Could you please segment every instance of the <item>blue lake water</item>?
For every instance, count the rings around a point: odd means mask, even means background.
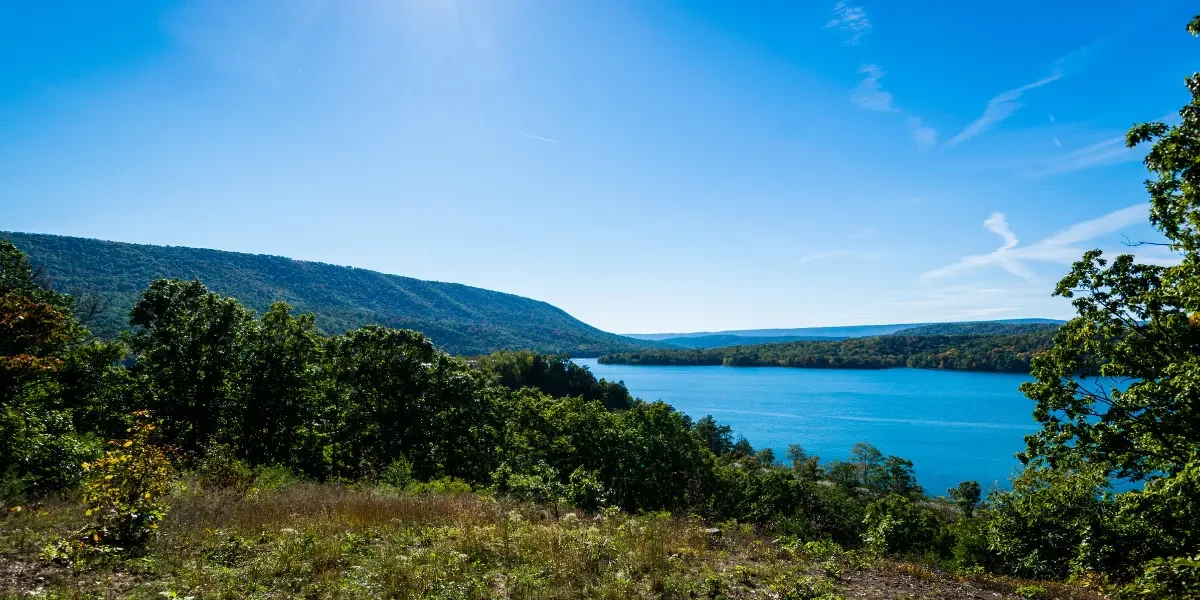
[[[594,359],[576,359],[601,379],[624,381],[633,396],[648,400],[662,400],[696,419],[709,414],[733,428],[735,436],[744,436],[757,448],[771,447],[782,461],[787,445],[797,442],[824,461],[846,458],[853,443],[868,440],[884,453],[912,459],[918,479],[928,493],[938,495],[965,479],[978,480],[987,491],[993,484],[1004,488],[1017,462],[1013,455],[1024,448],[1023,436],[1038,429],[1032,418],[1033,403],[1016,389],[1031,377],[1024,375],[938,371],[914,369],[862,370],[809,369],[766,367],[695,367],[601,365]]]

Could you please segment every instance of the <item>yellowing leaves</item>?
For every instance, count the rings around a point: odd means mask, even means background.
[[[166,452],[150,443],[151,426],[143,422],[130,428],[130,434],[127,440],[110,442],[111,449],[102,457],[88,464],[89,478],[84,487],[83,500],[87,508],[86,515],[92,520],[88,531],[103,532],[103,542],[98,534],[91,537],[91,543],[111,545],[126,548],[144,543],[157,527],[157,523],[167,512],[167,505],[162,500],[168,493],[175,474]]]

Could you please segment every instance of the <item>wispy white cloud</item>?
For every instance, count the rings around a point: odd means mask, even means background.
[[[1119,134],[1089,145],[1052,158],[1041,163],[1038,168],[1030,170],[1026,175],[1034,177],[1070,173],[1083,170],[1141,160],[1149,150],[1146,144],[1131,148],[1127,146],[1125,134]],[[1153,120],[1173,125],[1179,122],[1177,113],[1167,113]],[[1063,147],[1057,136],[1054,140],[1057,147]]]
[[[886,75],[882,68],[874,64],[864,64],[857,71],[864,76],[851,93],[851,99],[854,104],[862,109],[880,112],[899,113],[903,115],[905,113],[894,106],[892,94],[884,90],[879,80]],[[927,126],[921,118],[916,116],[909,116],[907,120],[909,135],[920,150],[927,150],[936,146],[938,137],[936,129]]]
[[[1025,263],[1036,262],[1049,262],[1069,265],[1080,258],[1085,250],[1075,245],[1145,220],[1148,216],[1149,203],[1142,203],[1087,221],[1073,225],[1032,245],[1021,246],[1016,236],[1011,230],[1003,213],[994,213],[983,223],[987,229],[1003,238],[1004,242],[1000,248],[988,254],[966,256],[957,262],[922,274],[921,279],[934,279],[954,276],[989,267],[999,267],[1013,274],[1026,279],[1035,279],[1034,274]]]
[[[1143,203],[1128,207],[1088,221],[1073,225],[1043,240],[1041,244],[1058,245],[1068,245],[1089,240],[1103,234],[1116,231],[1122,228],[1140,221],[1147,221],[1149,213],[1149,203]]]
[[[1124,136],[1117,136],[1070,152],[1054,159],[1043,169],[1035,173],[1035,175],[1048,175],[1061,174],[1139,160],[1143,157],[1146,151],[1127,147]],[[1061,146],[1056,138],[1055,143]]]
[[[919,284],[911,288],[898,292],[888,301],[894,305],[906,307],[915,320],[939,321],[954,320],[976,320],[1001,316],[1029,316],[1050,317],[1070,315],[1071,311],[1069,301],[1051,297],[1044,282],[1017,280],[1006,283],[1004,287],[992,287],[982,281],[965,278],[954,282],[938,281],[927,282],[929,286]]]
[[[549,138],[527,133],[521,132],[517,132],[519,135],[540,141],[550,143],[557,143],[557,140]]]
[[[908,119],[909,134],[920,150],[927,150],[937,146],[937,131],[931,127],[925,125],[923,121],[920,117],[913,116]]]
[[[1006,243],[998,250],[1006,250],[1016,246],[1018,242],[1016,235],[1012,232],[1003,213],[995,212],[983,223],[986,229],[1002,237]]]
[[[859,6],[853,6],[844,1],[839,1],[832,10],[833,17],[825,24],[825,28],[836,28],[848,34],[845,44],[849,45],[858,45],[866,34],[870,32],[872,27],[865,10]]]
[[[895,110],[892,104],[893,98],[891,94],[883,90],[879,80],[886,74],[879,66],[872,64],[864,64],[857,71],[865,76],[854,89],[851,96],[852,101],[861,108],[869,110],[884,112],[891,112]]]
[[[981,116],[969,124],[960,132],[947,142],[947,146],[954,146],[968,139],[980,135],[1014,114],[1023,105],[1018,101],[1024,93],[1061,79],[1062,71],[1056,68],[1050,75],[1033,82],[997,95],[988,102]]]

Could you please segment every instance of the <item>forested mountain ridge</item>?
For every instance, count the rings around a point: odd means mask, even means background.
[[[1016,318],[998,320],[944,323],[914,323],[859,325],[790,328],[730,330],[704,332],[654,333],[627,333],[622,335],[644,340],[663,341],[678,345],[686,345],[679,342],[686,339],[732,337],[768,339],[764,342],[746,341],[741,344],[781,342],[808,339],[841,339],[867,337],[886,335],[928,326],[953,325],[969,326],[1050,324],[1061,325],[1063,321],[1041,318]],[[962,333],[984,333],[982,330]]]
[[[1035,332],[1000,335],[905,335],[897,334],[832,341],[805,341],[737,346],[709,349],[674,349],[637,351],[600,356],[599,362],[606,364],[698,366],[703,365],[746,366],[772,366],[808,368],[876,369],[906,367],[953,370],[992,371],[1028,373],[1030,369],[1030,359],[1052,346],[1055,329],[1044,328]]]
[[[930,324],[902,330],[891,335],[911,336],[922,335],[999,335],[1033,333],[1037,333],[1057,330],[1064,322],[1046,320],[1037,322],[1019,323],[994,321],[972,322],[953,322]]]
[[[469,355],[520,349],[585,356],[657,346],[657,343],[628,338],[591,327],[548,303],[514,295],[459,284],[428,281],[367,270],[280,257],[184,247],[145,245],[52,235],[0,232],[0,239],[7,239],[28,254],[33,265],[43,269],[53,288],[99,299],[102,308],[87,324],[96,334],[110,338],[128,326],[128,315],[138,295],[155,278],[201,279],[210,289],[235,298],[261,314],[274,301],[285,300],[300,312],[312,312],[320,329],[333,334],[370,324],[417,330],[432,339],[442,349],[455,354]]]
[[[843,337],[823,336],[743,336],[735,335],[716,334],[707,336],[668,338],[659,341],[663,344],[679,348],[700,349],[709,349],[739,345],[741,346],[774,343],[781,343],[799,341],[833,341],[843,339]]]
[[[780,335],[760,336],[721,334],[667,338],[659,340],[664,345],[687,349],[707,349],[793,342],[831,342],[855,338],[873,337],[885,334],[872,334],[868,335],[854,334],[855,331],[871,331],[871,326],[851,326],[844,328],[850,334],[841,336],[825,335]],[[1012,321],[951,322],[917,325],[885,335],[917,336],[944,335],[996,335],[1034,333],[1056,330],[1063,322],[1042,319]],[[877,326],[888,330],[896,325],[885,325]],[[825,330],[835,330],[839,328],[825,328]]]

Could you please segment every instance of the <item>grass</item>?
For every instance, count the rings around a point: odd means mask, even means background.
[[[698,520],[660,514],[628,515],[612,510],[589,515],[538,505],[514,503],[474,493],[409,493],[387,488],[298,483],[269,491],[206,490],[194,483],[176,493],[162,528],[140,556],[86,566],[54,564],[39,557],[42,548],[70,534],[86,521],[80,506],[67,499],[10,511],[0,522],[0,597],[11,598],[482,598],[556,599],[561,598],[756,598],[805,599],[919,597],[1016,597],[1021,582],[970,582],[916,566],[879,561],[823,543],[783,544],[741,525],[724,524],[717,533]],[[1052,590],[1050,597],[1094,598],[1064,593]]]

